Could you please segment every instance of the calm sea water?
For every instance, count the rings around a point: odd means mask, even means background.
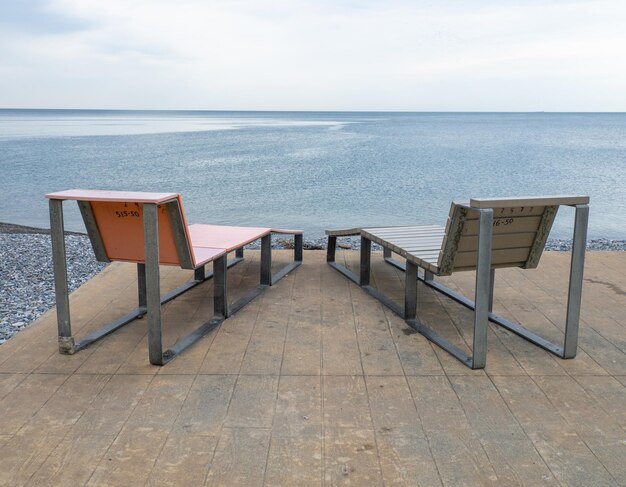
[[[50,226],[44,193],[71,188],[164,191],[181,192],[190,222],[303,228],[309,237],[321,236],[326,227],[428,223],[444,224],[451,200],[475,197],[557,194],[587,194],[591,196],[590,237],[626,238],[626,114],[464,113],[159,112],[47,110],[0,110],[0,221],[45,227]],[[564,211],[556,222],[552,237],[570,237],[572,212]],[[69,229],[80,230],[84,227],[74,204],[67,204],[66,224]]]

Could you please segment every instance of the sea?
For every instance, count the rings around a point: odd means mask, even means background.
[[[56,110],[0,109],[0,221],[38,227],[50,227],[46,193],[74,188],[170,192],[181,192],[189,222],[304,229],[306,239],[323,237],[324,229],[361,226],[445,223],[452,200],[466,201],[471,197],[495,197],[541,195],[590,195],[589,238],[626,239],[626,113],[479,113],[283,112]],[[550,237],[570,239],[573,227],[573,210],[565,208],[558,217]],[[75,204],[66,201],[66,229],[85,230]]]

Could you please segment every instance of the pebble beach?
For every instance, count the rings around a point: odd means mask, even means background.
[[[48,230],[0,223],[0,345],[9,339],[55,305],[54,283],[50,237]],[[73,291],[103,269],[107,265],[96,261],[87,236],[79,233],[66,234],[66,243],[69,289]],[[626,251],[626,240],[592,239],[588,241],[587,249],[591,251]],[[552,251],[569,251],[571,247],[571,240],[550,239],[545,249]],[[305,249],[324,249],[327,241],[323,236],[305,240]],[[359,249],[359,240],[355,238],[342,239],[341,248],[355,250]],[[273,248],[290,248],[290,242],[278,238],[273,243]],[[258,248],[253,243],[249,248]]]

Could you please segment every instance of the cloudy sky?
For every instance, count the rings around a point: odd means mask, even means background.
[[[0,107],[168,109],[474,111],[626,111],[626,1],[620,0],[473,0],[170,0],[0,0]]]

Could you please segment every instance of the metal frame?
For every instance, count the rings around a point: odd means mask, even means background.
[[[337,236],[328,236],[327,261],[329,265],[347,277],[404,319],[410,326],[472,369],[484,368],[486,363],[488,320],[499,325],[551,353],[564,359],[575,358],[577,350],[578,334],[589,207],[585,204],[575,205],[575,218],[568,290],[568,301],[563,345],[559,346],[520,325],[492,312],[495,280],[495,269],[491,268],[491,245],[493,209],[478,209],[480,216],[478,244],[478,255],[474,301],[434,280],[434,274],[426,270],[420,275],[417,265],[407,260],[405,264],[393,258],[391,250],[383,245],[383,255],[385,262],[405,271],[405,302],[403,307],[394,302],[379,291],[369,285],[371,241],[361,236],[360,276],[335,262],[336,244]],[[417,280],[474,311],[474,331],[472,353],[468,355],[450,342],[416,320],[417,296]]]
[[[235,249],[235,259],[227,260],[227,254],[213,260],[213,271],[205,271],[205,264],[194,269],[194,278],[177,288],[163,295],[160,294],[160,287],[157,204],[145,202],[143,215],[145,263],[137,263],[138,287],[138,307],[121,317],[105,325],[78,341],[72,336],[68,286],[63,209],[63,200],[50,198],[49,203],[57,317],[59,352],[66,354],[74,354],[132,321],[147,314],[149,355],[150,363],[156,365],[164,365],[259,295],[263,290],[277,282],[301,264],[303,256],[303,234],[295,234],[294,261],[271,275],[271,233],[262,238],[261,263],[261,284],[229,306],[227,298],[227,269],[244,260],[244,246]],[[210,278],[214,278],[214,317],[180,340],[167,350],[163,351],[162,336],[161,306]]]

